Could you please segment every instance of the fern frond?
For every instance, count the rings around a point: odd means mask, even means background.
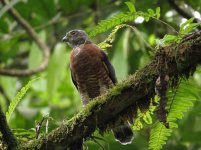
[[[25,86],[21,88],[21,89],[17,94],[12,100],[8,108],[8,111],[6,112],[6,116],[8,123],[10,119],[12,114],[14,111],[16,107],[27,92],[31,85],[33,81],[34,81],[39,78],[35,78],[35,79],[30,80]]]
[[[178,128],[176,121],[183,118],[184,114],[189,108],[193,106],[193,103],[197,98],[196,94],[198,90],[191,90],[191,88],[188,87],[190,86],[185,84],[183,81],[178,89],[176,96],[173,94],[176,94],[172,91],[168,92],[168,104],[169,112],[167,116],[167,121],[168,121],[170,126],[169,129],[167,128],[161,123],[157,121],[157,122],[154,126],[151,131],[149,143],[149,149],[156,150],[160,150],[165,143],[166,145],[166,143],[174,128]],[[193,88],[192,89],[194,89],[193,86],[195,85],[189,85]],[[174,98],[172,101],[171,97],[175,97]],[[191,94],[189,96],[189,90]],[[189,88],[187,90],[186,86],[187,87]]]
[[[134,14],[136,13],[127,12],[123,12],[125,13],[121,13],[117,14],[110,18],[106,20],[101,21],[90,33],[90,35],[89,33],[90,37],[92,37],[99,33],[105,32],[106,31],[111,28],[121,24],[128,21],[133,20],[134,20],[136,16]]]
[[[160,150],[164,144],[166,144],[167,139],[171,134],[172,130],[171,129],[167,129],[161,122],[157,122],[154,127],[153,127],[151,131],[151,135],[149,143],[149,149],[158,150]]]
[[[126,12],[122,12],[117,14],[110,18],[106,20],[102,20],[89,34],[90,37],[92,37],[99,33],[101,33],[107,31],[107,30],[119,25],[126,22],[131,21],[132,21],[138,17],[144,17],[146,21],[149,21],[150,18],[153,18],[158,19],[160,16],[160,8],[158,8],[156,9],[156,13],[154,13],[154,10],[150,9],[149,8],[148,12],[136,11],[134,5],[132,7],[130,2],[128,6],[130,11]]]

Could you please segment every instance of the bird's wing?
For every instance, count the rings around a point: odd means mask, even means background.
[[[73,83],[78,90],[77,82],[76,82],[74,74],[70,66],[71,78]]]
[[[110,78],[114,84],[117,83],[117,79],[115,73],[115,71],[107,56],[105,52],[101,50],[102,58],[103,63],[107,71]]]

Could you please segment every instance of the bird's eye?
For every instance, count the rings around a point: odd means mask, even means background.
[[[71,35],[75,35],[75,33],[77,32],[73,31],[72,30]]]

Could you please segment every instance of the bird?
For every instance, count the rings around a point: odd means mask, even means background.
[[[117,83],[117,79],[116,77],[114,68],[110,62],[109,59],[104,51],[100,49],[97,45],[92,42],[85,31],[76,29],[77,30],[72,30],[66,33],[62,40],[62,41],[67,43],[72,49],[70,56],[70,68],[72,81],[80,94],[83,105],[84,107],[91,100],[105,93],[106,91]],[[116,140],[117,141],[124,145],[132,143],[133,137],[133,133],[129,123],[121,123],[116,126],[112,131]]]

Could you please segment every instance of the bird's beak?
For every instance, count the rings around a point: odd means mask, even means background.
[[[68,37],[66,36],[65,35],[62,39],[63,42],[68,42]]]

